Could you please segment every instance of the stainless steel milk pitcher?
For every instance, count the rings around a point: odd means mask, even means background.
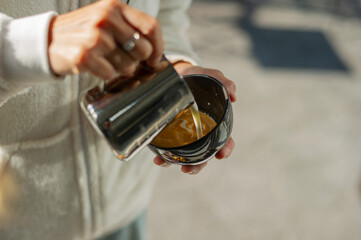
[[[98,133],[104,137],[111,147],[116,156],[121,160],[125,161],[130,159],[143,148],[171,121],[184,109],[194,102],[193,95],[185,82],[177,73],[169,62],[164,57],[160,65],[156,68],[140,65],[135,73],[132,77],[120,77],[87,90],[82,93],[79,100],[82,109]]]

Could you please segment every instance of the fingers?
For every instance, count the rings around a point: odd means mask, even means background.
[[[48,50],[50,66],[54,73],[60,76],[68,74],[79,74],[85,72],[89,72],[97,76],[106,80],[118,75],[129,75],[135,71],[137,66],[140,61],[148,61],[153,64],[161,58],[163,51],[163,42],[159,25],[155,19],[116,0],[102,0],[68,13],[60,15],[54,18],[50,25],[49,34],[49,45]],[[130,49],[124,49],[124,43],[131,42]]]
[[[181,167],[181,171],[184,173],[190,174],[191,175],[195,175],[202,171],[202,169],[206,168],[207,163],[208,162],[197,165],[184,165]],[[164,167],[166,168],[171,166],[173,164],[168,163],[161,158],[162,157],[156,156],[153,161],[157,166]]]
[[[140,61],[147,60],[151,55],[153,51],[153,48],[151,44],[147,39],[142,36],[140,36],[139,40],[136,41],[135,44],[134,48],[130,51],[128,53],[132,58],[138,61]]]
[[[156,156],[153,161],[157,166],[164,167],[170,167],[171,165],[171,164],[163,160],[161,157],[157,156]]]
[[[230,156],[234,148],[235,144],[233,138],[231,137],[223,148],[216,153],[215,157],[218,159],[222,159],[226,158]]]
[[[190,174],[191,175],[195,175],[199,173],[202,169],[206,167],[207,163],[206,161],[205,163],[204,163],[197,165],[184,165],[181,167],[181,171],[184,173]]]
[[[138,33],[138,30],[134,28],[130,25],[128,23],[120,11],[115,11],[107,18],[110,22],[112,28],[112,32],[117,43],[121,50],[124,43],[125,43],[134,37],[134,34]],[[126,51],[134,60],[139,61],[147,60],[153,52],[153,47],[151,42],[140,32],[140,37],[134,41],[134,48],[128,51]]]
[[[222,82],[223,84],[226,88],[229,94],[231,101],[231,102],[235,102],[236,100],[236,86],[234,82],[224,77]]]
[[[132,74],[136,69],[139,63],[139,61],[135,60],[128,54],[122,50],[121,49],[117,49],[109,54],[106,58],[117,71],[118,72],[119,72],[121,76],[128,76]]]
[[[117,73],[116,69],[103,57],[94,55],[96,56],[91,57],[89,61],[86,61],[83,67],[87,67],[85,68],[89,70],[88,71],[94,75],[106,80],[114,78],[117,74]]]
[[[231,102],[235,102],[236,100],[236,84],[232,81],[224,76],[224,74],[220,71],[212,69],[205,69],[205,70],[209,75],[213,76],[220,81],[221,81],[227,90],[230,97]]]
[[[180,63],[178,63],[174,66],[177,71],[180,75],[199,74],[203,74],[211,76],[219,80],[224,85],[228,92],[230,97],[231,102],[235,102],[236,100],[236,84],[232,81],[224,76],[224,75],[221,71],[214,69],[205,68],[197,66],[193,66],[192,64],[184,62]]]
[[[160,25],[158,21],[154,18],[147,15],[136,9],[132,8],[128,6],[124,6],[123,11],[123,15],[126,20],[136,29],[144,36],[149,40],[153,49],[152,53],[147,62],[149,65],[154,66],[158,64],[161,59],[162,55],[164,51],[164,45]]]

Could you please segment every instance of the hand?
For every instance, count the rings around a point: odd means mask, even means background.
[[[205,68],[198,66],[194,66],[191,64],[187,62],[179,62],[174,65],[175,70],[179,73],[177,74],[181,75],[181,76],[193,74],[202,74],[211,76],[223,83],[223,84],[226,88],[230,96],[231,102],[235,102],[236,100],[236,86],[234,82],[225,77],[223,73],[221,71],[214,69]]]
[[[54,18],[50,26],[49,35],[49,45],[48,50],[50,65],[54,73],[58,75],[73,74],[88,72],[105,80],[119,76],[131,75],[135,70],[140,61],[146,61],[149,65],[154,66],[159,63],[163,53],[163,42],[160,27],[158,21],[154,18],[143,13],[123,3],[116,0],[102,0],[72,12],[64,14]],[[128,51],[123,50],[121,46],[130,39],[137,31],[141,37],[135,42],[134,48]]]
[[[236,86],[234,82],[226,78],[223,73],[217,70],[204,68],[198,66],[194,66],[187,62],[180,62],[173,66],[181,76],[185,75],[194,74],[203,74],[211,76],[217,79],[223,83],[227,90],[230,96],[231,102],[236,102]],[[216,153],[215,157],[218,159],[222,159],[226,158],[231,155],[234,148],[234,141],[232,136],[222,149]],[[193,166],[189,165],[185,165],[181,167],[181,171],[185,173],[192,174],[192,175],[197,174],[207,165],[207,162],[202,164]],[[165,162],[160,156],[156,156],[153,161],[157,166],[168,167],[172,164]]]

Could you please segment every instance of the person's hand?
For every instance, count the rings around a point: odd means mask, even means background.
[[[236,86],[234,82],[225,77],[223,73],[218,70],[199,67],[200,66],[194,66],[187,62],[179,62],[173,66],[180,76],[195,74],[203,74],[211,76],[217,79],[223,83],[227,90],[230,96],[231,102],[236,102]],[[232,137],[231,137],[224,147],[216,153],[215,157],[218,159],[222,159],[226,158],[231,155],[234,148],[234,141]],[[189,165],[185,165],[181,167],[181,171],[185,173],[192,174],[198,174],[207,164],[207,162],[202,164],[193,166]],[[153,161],[157,166],[168,167],[172,164],[165,162],[160,156],[156,156]]]
[[[135,70],[140,61],[145,61],[151,66],[155,66],[160,62],[163,52],[163,41],[160,26],[156,19],[128,6],[124,3],[114,0],[102,0],[71,12],[55,17],[50,25],[49,34],[49,43],[48,52],[51,69],[57,75],[76,74],[88,72],[105,80],[111,79],[117,76],[124,76],[131,75]],[[133,40],[135,44],[133,48],[132,44],[124,46],[129,40]]]

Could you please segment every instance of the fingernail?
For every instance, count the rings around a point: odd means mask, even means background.
[[[159,166],[166,168],[172,166],[170,165],[172,164],[165,162]]]
[[[194,169],[192,171],[187,174],[192,175],[196,175],[198,172],[198,170]]]
[[[224,157],[224,155],[219,152],[217,152],[215,156],[217,159],[223,159]]]

